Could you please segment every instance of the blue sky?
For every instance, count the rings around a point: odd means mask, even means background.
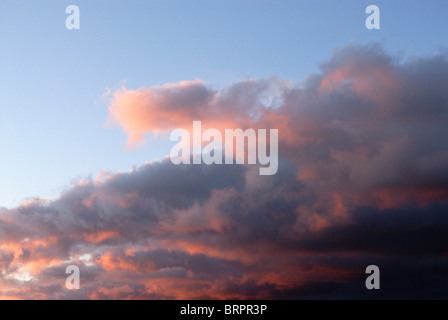
[[[113,89],[123,84],[132,89],[171,82],[200,78],[208,85],[220,88],[242,79],[274,76],[300,83],[312,72],[317,72],[320,64],[326,61],[333,50],[354,41],[359,43],[380,42],[388,52],[404,55],[430,55],[446,47],[446,42],[441,42],[441,31],[447,24],[448,2],[444,0],[420,1],[269,1],[191,1],[24,1],[0,0],[0,174],[0,206],[13,207],[28,197],[55,197],[73,182],[91,175],[95,177],[101,170],[125,171],[168,154],[171,144],[162,140],[152,140],[140,149],[129,150],[125,148],[126,138],[120,128],[106,125],[108,116],[107,105],[102,96],[108,88]],[[367,30],[364,25],[366,7],[370,4],[377,4],[381,10],[381,30]],[[79,5],[81,13],[81,30],[67,30],[65,26],[65,7],[71,4]]]

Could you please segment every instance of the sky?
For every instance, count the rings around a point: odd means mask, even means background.
[[[108,125],[107,103],[102,96],[107,92],[123,85],[134,89],[188,80],[201,79],[218,90],[235,82],[250,78],[265,78],[273,76],[295,83],[303,82],[311,73],[318,72],[320,66],[334,50],[353,42],[362,43],[379,42],[391,53],[403,56],[430,55],[446,45],[440,26],[446,22],[446,1],[378,1],[381,12],[381,30],[370,31],[364,28],[366,1],[342,1],[332,5],[317,1],[169,1],[78,1],[82,19],[80,30],[66,30],[65,25],[65,8],[73,2],[66,1],[2,1],[0,5],[0,38],[3,44],[0,54],[1,72],[0,81],[1,156],[0,205],[7,207],[16,206],[29,197],[55,198],[71,182],[90,175],[95,176],[102,170],[125,171],[166,155],[171,146],[159,139],[152,140],[143,148],[126,149],[126,139],[117,127]]]
[[[445,31],[448,4],[445,0],[411,1],[231,1],[24,1],[0,0],[0,241],[1,271],[0,298],[151,299],[206,298],[383,298],[448,297],[447,231],[448,163],[447,123],[448,109],[448,52]],[[256,166],[183,165],[175,166],[166,158],[175,142],[169,142],[169,132],[178,127],[190,128],[194,119],[216,128],[279,128],[279,170],[274,176],[259,176]],[[371,263],[382,266],[384,287],[376,296],[364,288],[364,268]],[[81,267],[81,290],[65,290],[65,265],[75,264]],[[380,8],[381,30],[367,30],[365,8],[372,3]],[[80,30],[67,30],[65,8],[72,3],[80,7]]]

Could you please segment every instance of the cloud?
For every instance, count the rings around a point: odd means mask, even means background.
[[[144,142],[144,136],[182,127],[189,129],[193,120],[202,120],[205,127],[228,128],[279,128],[279,170],[274,176],[259,176],[257,167],[249,165],[173,165],[168,159],[144,165],[127,173],[112,173],[94,180],[79,181],[53,201],[35,199],[12,209],[0,209],[0,296],[4,298],[47,299],[162,299],[325,298],[447,298],[447,273],[448,221],[446,215],[448,207],[448,147],[446,122],[448,114],[448,61],[445,55],[402,61],[385,53],[379,46],[350,45],[337,51],[322,67],[320,73],[310,75],[301,86],[275,78],[242,81],[220,91],[196,80],[132,90],[122,88],[112,94],[109,108],[111,120],[123,128],[131,145]],[[365,267],[372,263],[381,268],[381,292],[373,293],[365,289]],[[81,290],[65,290],[65,266],[76,263],[81,268]]]
[[[216,89],[207,87],[203,81],[199,80],[184,81],[177,83],[172,83],[135,90],[128,90],[124,87],[113,93],[109,109],[110,115],[110,122],[120,125],[128,136],[128,145],[133,146],[144,141],[143,137],[148,133],[157,134],[164,131],[184,127],[191,127],[193,121],[200,119],[206,127],[215,128],[234,127],[240,125],[253,124],[253,119],[258,117],[260,111],[266,103],[273,104],[271,92],[275,92],[275,88],[281,88],[282,82],[278,83],[272,79],[265,80],[248,80],[233,85],[219,93]]]

